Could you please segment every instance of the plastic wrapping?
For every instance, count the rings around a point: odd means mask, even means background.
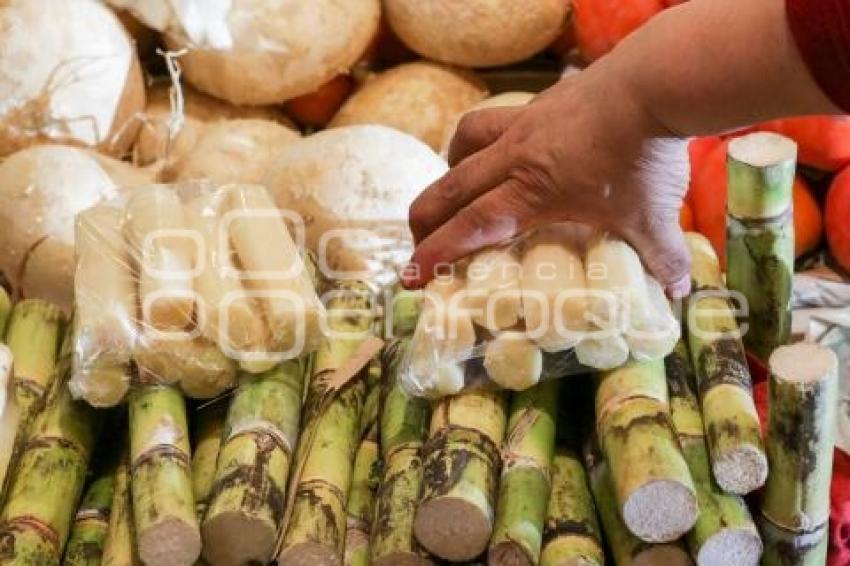
[[[265,188],[258,185],[215,185],[199,182],[179,185],[147,185],[128,192],[128,196],[93,207],[77,217],[74,337],[74,367],[70,387],[73,394],[99,407],[119,403],[128,389],[135,368],[142,381],[177,384],[191,397],[210,399],[235,385],[237,368],[260,372],[281,360],[296,358],[316,349],[326,333],[325,309],[315,289],[314,274],[303,257],[303,227],[300,217],[278,210]]]
[[[635,251],[619,239],[594,233],[575,224],[556,224],[545,227],[502,246],[485,250],[450,267],[427,286],[422,296],[422,311],[402,368],[402,383],[412,395],[437,398],[480,386],[522,391],[543,380],[621,366],[630,357],[647,360],[662,358],[673,349],[681,333],[680,325],[658,282],[646,273]]]

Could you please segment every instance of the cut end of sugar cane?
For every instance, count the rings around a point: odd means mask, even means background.
[[[838,360],[832,349],[813,343],[798,343],[776,349],[770,357],[769,405],[767,451],[771,471],[763,491],[762,514],[774,524],[790,531],[811,531],[827,523],[830,512],[830,496],[829,489],[832,467],[838,387]]]
[[[492,518],[482,511],[482,507],[466,498],[443,496],[418,504],[414,526],[414,532],[417,539],[426,549],[446,560],[455,561],[471,560],[485,551],[492,531]]]
[[[501,388],[516,391],[522,391],[534,386],[539,382],[543,369],[543,355],[541,349],[522,332],[518,331],[507,331],[501,333],[488,343],[485,350],[483,364],[489,378]]]
[[[134,351],[134,358],[139,368],[146,373],[147,378],[159,383],[170,384],[179,383],[184,392],[191,397],[204,399],[214,397],[233,387],[236,380],[236,364],[224,355],[215,344],[202,337],[194,339],[160,339],[142,336],[139,340]]]
[[[139,553],[141,559],[145,564],[163,566],[182,566],[193,563],[200,554],[201,542],[197,528],[178,518],[167,518],[137,533]]]
[[[797,144],[789,138],[770,132],[756,132],[732,140],[728,147],[729,186],[728,209],[729,213],[738,218],[768,218],[777,216],[786,210],[791,200],[791,192],[797,154]],[[757,186],[761,190],[752,190]]]
[[[603,337],[595,337],[589,336],[581,340],[575,348],[575,353],[579,362],[587,367],[604,370],[614,369],[626,363],[630,354],[628,345],[624,338],[617,333],[608,333]]]
[[[217,513],[214,518],[204,521],[202,526],[203,538],[203,557],[212,564],[239,564],[266,563],[274,552],[278,537],[274,524],[247,511],[240,509],[226,512]]]
[[[697,554],[696,559],[699,566],[726,566],[730,565],[743,566],[758,566],[762,552],[762,542],[757,532],[739,529],[722,529],[716,533],[704,543]]]
[[[106,360],[99,360],[94,366],[74,373],[72,379],[68,381],[68,386],[73,396],[78,399],[83,399],[95,408],[106,408],[118,405],[125,397],[130,388],[131,378],[129,366],[121,363],[110,363]]]

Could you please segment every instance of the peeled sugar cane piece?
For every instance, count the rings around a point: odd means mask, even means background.
[[[366,390],[365,372],[355,376],[338,391],[325,380],[340,369],[372,334],[375,328],[374,299],[365,282],[336,282],[333,295],[328,304],[328,322],[332,335],[316,352],[305,402],[301,437],[294,461],[298,473],[291,513],[278,562],[290,565],[311,565],[317,562],[335,564],[342,560],[346,520],[345,508],[349,494],[355,453],[358,446],[359,428]]]
[[[677,541],[658,544],[644,542],[632,534],[621,517],[609,464],[605,460],[600,448],[595,434],[591,434],[584,443],[583,455],[593,497],[607,545],[616,564],[630,566],[692,566],[693,562],[682,544]]]
[[[243,282],[263,304],[270,334],[271,347],[287,357],[292,358],[315,350],[323,339],[322,330],[326,315],[325,308],[317,295],[298,250],[277,208],[264,187],[257,185],[233,185],[228,188],[226,222],[231,241],[243,271]]]
[[[757,566],[762,553],[762,544],[758,531],[745,502],[740,496],[724,492],[719,488],[712,478],[703,422],[698,401],[692,389],[694,378],[689,352],[684,341],[680,340],[675,349],[665,360],[665,364],[670,398],[670,411],[672,422],[694,481],[700,513],[694,528],[685,537],[697,566],[724,566],[732,564],[743,566]]]
[[[113,490],[112,502],[110,507],[109,524],[106,538],[104,542],[101,566],[136,566],[141,563],[137,553],[135,532],[132,515],[132,498],[130,484],[130,473],[127,453],[125,452],[116,471]]]
[[[792,532],[807,532],[815,530],[828,522],[830,511],[830,482],[832,467],[838,388],[838,361],[833,351],[826,347],[811,342],[778,347],[769,358],[769,404],[767,450],[770,472],[762,496],[762,514],[776,526]]]
[[[483,250],[477,253],[468,264],[466,271],[467,295],[466,302],[475,323],[491,331],[496,331],[512,327],[519,322],[522,312],[520,281],[522,267],[513,250],[509,248]]]
[[[194,563],[200,555],[201,539],[197,520],[191,480],[189,438],[184,399],[174,386],[142,384],[132,390],[129,401],[130,457],[133,520],[139,556],[146,565],[181,566]]]
[[[766,517],[760,517],[759,527],[764,543],[764,552],[761,562],[761,566],[822,566],[827,564],[827,556],[830,544],[829,527],[825,525],[811,532],[801,533],[789,531],[772,524]]]
[[[228,411],[215,476],[202,526],[204,558],[211,564],[232,564],[267,563],[272,560],[283,520],[289,472],[298,432],[304,376],[307,363],[304,359],[283,361],[268,372],[255,376],[243,374]]]
[[[164,384],[178,384],[188,397],[204,399],[212,398],[232,388],[236,382],[236,365],[234,361],[225,356],[216,344],[202,337],[192,339],[187,337],[169,338],[153,338],[142,334],[137,342],[134,354],[134,359],[138,367],[144,374],[145,380]]]
[[[420,501],[414,516],[414,533],[419,543],[432,554],[447,560],[457,561],[473,559],[485,550],[493,530],[500,458],[499,449],[505,433],[506,421],[505,397],[502,392],[482,391],[470,391],[440,400],[432,413],[430,437],[422,451],[423,467],[423,484]]]
[[[698,509],[694,484],[669,419],[663,360],[647,362],[632,361],[621,368],[600,374],[596,398],[597,428],[602,449],[609,464],[622,517],[631,532],[640,539],[649,542],[670,542],[688,532],[697,520]],[[618,394],[611,393],[612,388],[618,390]],[[662,399],[654,391],[663,393]]]
[[[521,280],[523,317],[526,329],[534,341],[546,352],[562,351],[576,346],[584,333],[587,298],[584,266],[581,257],[571,246],[566,236],[554,226],[542,230],[533,236],[522,255],[522,275]]]
[[[704,236],[688,232],[686,239],[692,258],[691,276],[695,292],[687,301],[688,331],[688,343],[695,371],[698,395],[700,399],[714,478],[723,491],[744,495],[760,487],[765,483],[768,471],[768,462],[764,450],[761,429],[752,395],[751,380],[739,328],[729,301],[729,294],[723,286],[718,259],[710,243]]]
[[[193,492],[199,522],[203,519],[213,487],[228,407],[228,404],[217,400],[210,405],[198,408],[192,418],[194,429],[193,447],[191,464]]]
[[[792,198],[796,164],[797,146],[795,142],[776,133],[758,132],[732,140],[728,147],[727,261],[727,284],[730,289],[742,293],[747,300],[749,330],[744,336],[745,347],[763,360],[767,360],[774,349],[788,342],[791,331],[791,306],[794,266],[794,232]]]
[[[75,307],[73,323],[74,350],[72,375],[68,385],[75,398],[83,399],[94,407],[112,407],[123,400],[130,386],[130,363],[136,338],[138,334],[137,289],[132,273],[131,260],[123,236],[123,212],[117,208],[100,204],[77,215],[75,230],[76,254],[77,267],[74,282]]]
[[[200,236],[203,264],[194,279],[194,289],[198,296],[197,313],[197,323],[203,335],[208,339],[217,343],[223,351],[237,353],[261,349],[266,343],[266,329],[262,314],[255,302],[246,295],[233,263],[227,239],[221,238],[224,226],[221,220],[222,195],[204,194],[187,203],[185,210],[186,227]]]
[[[540,380],[543,370],[543,352],[523,331],[506,331],[500,333],[487,343],[484,353],[483,364],[487,372],[488,378],[502,388],[517,391],[524,391],[536,385]]]
[[[110,510],[113,495],[114,475],[114,470],[107,469],[92,480],[85,493],[76,514],[63,560],[63,565],[72,566],[100,566],[103,552],[103,546],[108,530]]]
[[[64,384],[59,384],[53,391],[47,407],[39,416],[16,467],[5,504],[0,515],[0,563],[58,565],[62,556],[78,501],[83,489],[89,461],[96,440],[97,416],[87,404],[73,400]]]
[[[475,329],[466,299],[466,282],[462,272],[436,278],[429,283],[422,296],[422,305],[409,353],[409,362],[402,378],[402,383],[411,394],[433,398],[459,393],[465,385],[465,361],[473,355],[476,339]]]
[[[195,267],[194,255],[199,242],[186,228],[183,207],[180,198],[174,190],[165,185],[152,185],[134,190],[126,208],[125,229],[128,243],[138,266],[139,290],[139,299],[142,323],[156,331],[180,331],[190,326],[194,312],[194,293],[192,283],[193,271]]]
[[[506,564],[536,564],[539,560],[543,538],[544,523],[551,489],[551,466],[555,443],[555,432],[557,421],[558,381],[546,381],[529,390],[514,394],[511,404],[506,437],[502,445],[502,468],[494,529],[488,552],[488,563],[493,565]]]
[[[410,345],[409,336],[394,341],[386,346],[383,355],[384,376],[379,430],[383,472],[376,498],[374,520],[371,530],[370,551],[371,563],[375,566],[417,566],[431,563],[425,557],[413,534],[414,514],[410,511],[417,507],[423,475],[421,452],[423,444],[427,438],[431,408],[427,400],[410,396],[400,384],[402,367],[405,351]]]

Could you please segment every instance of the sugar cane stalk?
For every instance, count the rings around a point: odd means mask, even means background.
[[[759,522],[759,526],[764,542],[764,554],[761,562],[761,566],[823,566],[826,562],[829,540],[826,525],[812,531],[803,533],[789,531],[773,524],[769,519],[762,517]]]
[[[665,359],[672,421],[695,484],[700,514],[694,528],[687,534],[687,541],[692,555],[698,566],[724,566],[729,564],[757,566],[763,547],[755,524],[743,499],[739,496],[723,492],[715,483],[711,474],[703,424],[698,402],[692,388],[694,376],[689,353],[685,342],[680,340],[675,350]]]
[[[12,311],[12,303],[8,293],[4,287],[0,284],[0,339],[5,338],[6,330]]]
[[[470,560],[485,550],[493,530],[499,471],[501,464],[499,449],[505,433],[506,421],[505,395],[501,392],[481,391],[471,391],[439,400],[432,415],[430,437],[423,451],[424,466],[422,496],[415,514],[414,529],[417,540],[431,553],[447,560]],[[479,365],[474,371],[484,372]]]
[[[205,559],[212,564],[227,564],[266,563],[271,561],[280,532],[292,452],[297,439],[302,391],[306,361],[302,359],[283,361],[267,372],[255,376],[244,373],[229,409],[218,456],[218,464],[202,529],[204,544],[203,551]]]
[[[129,455],[125,451],[115,473],[113,493],[107,534],[104,542],[101,566],[135,566],[140,563],[137,550],[135,532],[132,514],[132,497],[130,483]]]
[[[334,334],[317,351],[304,410],[303,429],[295,460],[299,473],[294,490],[294,498],[279,560],[288,565],[323,563],[339,563],[342,559],[346,527],[345,508],[349,492],[366,387],[364,372],[345,383],[339,390],[328,381],[345,362],[349,360],[373,331],[375,319],[373,297],[365,284],[357,282],[337,283],[335,296],[329,301],[327,316],[329,327]]]
[[[112,501],[115,470],[107,468],[92,480],[77,511],[69,538],[63,562],[64,566],[100,566],[102,558],[104,542],[108,531],[110,509]]]
[[[677,539],[691,528],[697,519],[698,511],[693,482],[669,419],[663,360],[644,362],[632,361],[618,369],[600,374],[596,398],[597,428],[602,448],[609,465],[623,519],[633,534],[648,542],[667,542]],[[656,391],[661,394],[646,394],[650,391]]]
[[[64,386],[54,388],[47,407],[34,424],[32,433],[23,448],[19,462],[11,481],[8,498],[0,516],[0,565],[58,565],[68,536],[76,507],[84,485],[86,471],[96,437],[97,417],[86,403],[74,402]]]
[[[690,232],[686,237],[692,258],[692,279],[695,292],[688,301],[688,344],[693,362],[713,473],[718,485],[725,491],[740,494],[746,494],[762,486],[767,478],[768,464],[764,449],[759,422],[751,392],[751,381],[739,329],[726,291],[723,286],[718,259],[706,237]]]
[[[204,517],[215,478],[218,456],[220,450],[228,407],[228,403],[214,402],[210,405],[201,407],[195,412],[193,420],[194,430],[194,437],[192,459],[191,463],[193,491],[198,519],[200,522]]]
[[[488,564],[537,564],[540,556],[545,518],[550,491],[550,467],[555,444],[556,410],[558,399],[558,381],[551,380],[539,384],[533,388],[514,395],[511,405],[506,437],[502,449],[503,466],[501,476],[494,532],[490,542]]]
[[[746,347],[765,361],[774,349],[788,341],[791,327],[791,301],[794,258],[794,232],[792,208],[792,189],[794,180],[797,148],[794,142],[777,134],[760,132],[732,140],[728,148],[727,281],[730,289],[740,292],[746,297],[749,311],[749,330],[744,337]]]
[[[771,471],[763,493],[762,514],[775,525],[792,532],[806,532],[815,530],[827,523],[830,511],[830,482],[832,467],[838,388],[838,361],[833,351],[826,347],[809,342],[776,348],[770,358],[769,406],[767,452]]]
[[[175,387],[166,385],[141,385],[130,393],[130,456],[132,480],[132,506],[139,556],[144,563],[150,566],[179,566],[192,563],[199,557],[201,544],[190,475],[190,447],[185,405],[182,395]]]

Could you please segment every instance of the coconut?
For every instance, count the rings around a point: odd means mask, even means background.
[[[529,92],[517,91],[509,91],[492,96],[481,101],[470,108],[467,112],[471,112],[491,108],[517,106],[521,106],[526,104],[534,98],[535,94]],[[442,138],[442,142],[440,150],[441,155],[447,156],[450,143],[455,134],[460,117],[451,125],[446,135]]]
[[[275,121],[292,128],[296,127],[283,113],[280,109],[272,107],[238,107],[206,95],[184,85],[180,86],[183,102],[182,123],[175,137],[169,142],[169,124],[172,116],[171,95],[172,84],[168,81],[159,81],[148,90],[148,101],[142,120],[144,124],[134,147],[134,161],[140,165],[147,165],[166,157],[171,162],[179,161],[192,149],[197,142],[205,123],[234,119],[251,118]]]
[[[409,259],[410,237],[407,226],[408,209],[418,194],[447,171],[446,162],[417,138],[384,126],[348,126],[323,131],[288,145],[278,154],[265,182],[281,209],[297,213],[304,221],[307,245],[316,253],[325,275],[343,277],[341,273],[328,273],[327,268],[340,271],[367,271],[381,277],[387,276],[392,265]],[[367,275],[348,273],[358,277]]]
[[[425,62],[416,62],[398,66],[378,75],[371,79],[344,104],[330,123],[331,127],[365,124],[376,124],[388,126],[413,135],[435,149],[439,149],[441,143],[461,115],[487,96],[486,86],[472,75],[442,65]]]
[[[92,147],[114,155],[123,155],[137,135],[139,124],[134,116],[144,108],[144,87],[138,59],[130,39],[113,12],[95,0],[8,0],[0,4],[0,110],[0,155],[7,155],[36,143],[53,142]]]
[[[159,28],[165,31],[166,45],[173,50],[187,48],[188,52],[181,60],[186,79],[198,89],[235,104],[261,105],[279,103],[314,91],[338,74],[349,70],[365,51],[377,32],[380,10],[379,0],[216,0],[214,9],[204,4],[204,19],[185,11],[181,15],[177,13]]]
[[[393,30],[408,47],[428,58],[448,63],[471,67],[488,67],[509,64],[524,60],[544,49],[559,35],[566,16],[568,3],[564,0],[468,0],[461,2],[454,0],[385,0],[383,4],[387,20]]]
[[[117,196],[116,184],[94,157],[84,150],[68,146],[45,145],[27,148],[8,157],[0,166],[0,233],[0,273],[11,285],[14,293],[24,297],[40,297],[51,301],[70,311],[73,301],[74,243],[74,219],[76,214],[105,199]]]
[[[206,125],[202,131],[192,151],[173,166],[167,178],[182,181],[205,178],[220,184],[233,183],[259,184],[263,181],[277,153],[285,146],[301,138],[297,131],[271,121],[254,119],[224,121]]]

